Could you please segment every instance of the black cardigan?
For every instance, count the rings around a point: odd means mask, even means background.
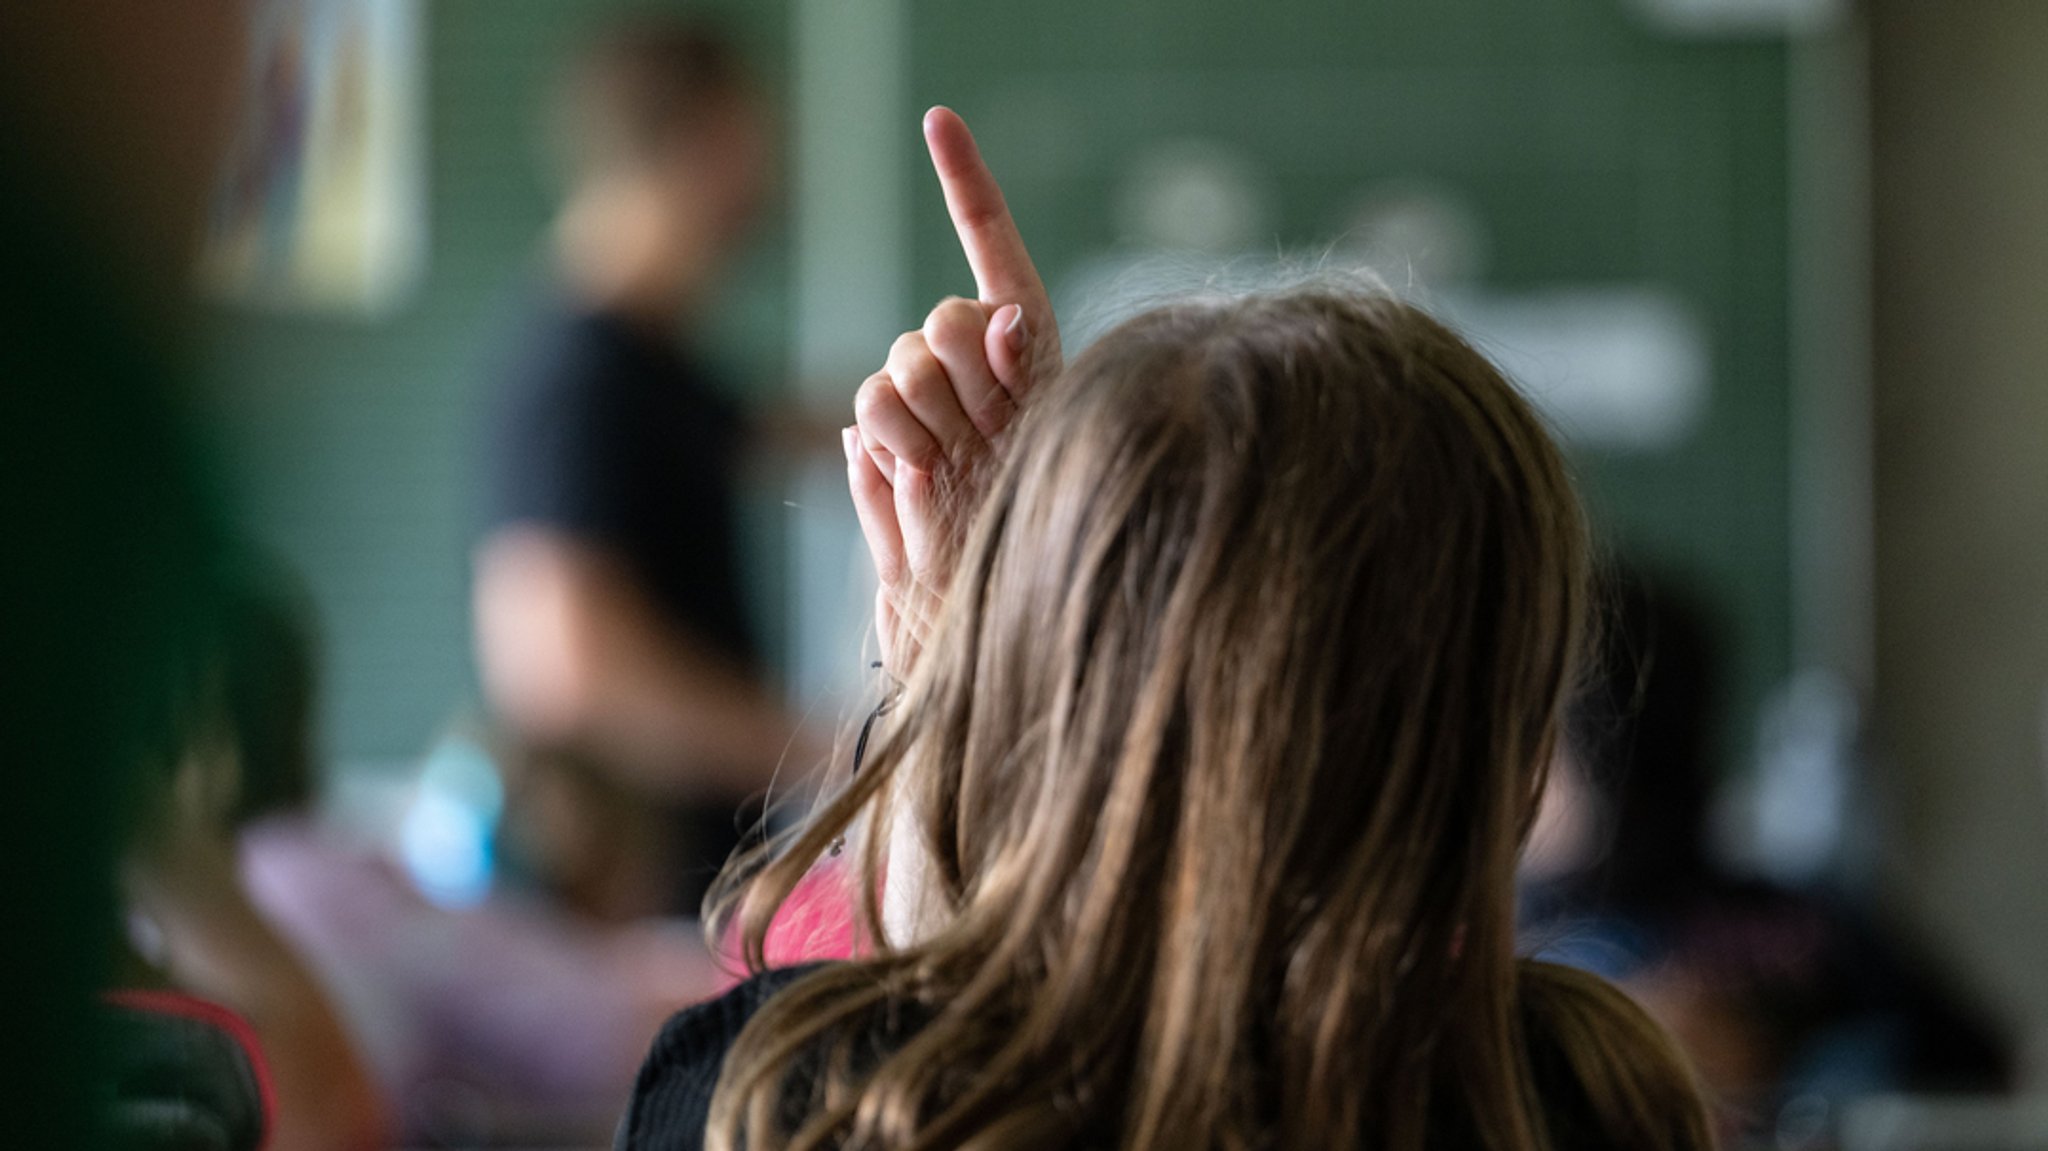
[[[726,1055],[747,1023],[767,999],[817,967],[813,965],[763,972],[736,986],[725,995],[679,1012],[662,1028],[637,1076],[632,1097],[615,1137],[615,1151],[697,1151],[704,1147],[711,1100]]]

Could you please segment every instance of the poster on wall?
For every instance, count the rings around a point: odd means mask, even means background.
[[[424,266],[426,232],[421,11],[419,0],[262,0],[256,7],[234,138],[212,207],[199,269],[203,287],[222,300],[263,308],[375,316],[398,306],[418,283]]]

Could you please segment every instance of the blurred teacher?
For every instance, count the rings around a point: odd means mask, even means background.
[[[766,117],[734,52],[713,34],[685,26],[642,23],[605,37],[569,73],[554,123],[568,188],[552,233],[556,288],[527,316],[492,392],[487,531],[475,555],[474,615],[483,683],[492,710],[524,749],[514,791],[523,797],[523,832],[557,890],[601,919],[689,909],[734,842],[738,804],[767,787],[795,726],[762,679],[741,585],[734,508],[736,466],[747,431],[740,410],[718,390],[688,344],[689,329],[743,241],[764,197],[772,147]]]

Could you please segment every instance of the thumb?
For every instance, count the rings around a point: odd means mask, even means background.
[[[1030,374],[1034,358],[1031,331],[1022,306],[1012,303],[999,308],[992,314],[985,336],[985,353],[993,375],[998,383],[1010,396],[1013,401],[1021,399],[1030,386]]]

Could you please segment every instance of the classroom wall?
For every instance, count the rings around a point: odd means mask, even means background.
[[[2017,1012],[2031,1032],[2034,1087],[2048,1086],[2048,1067],[2039,1066],[2048,1027],[2048,803],[2043,750],[2048,732],[2048,358],[2048,140],[2043,134],[2048,89],[2048,7],[2032,0],[1878,0],[1870,6],[1873,54],[1877,615],[1876,715],[1883,753],[1879,780],[1899,833],[1894,867],[1907,907],[1989,996]]]
[[[906,327],[918,302],[969,288],[915,138],[915,115],[929,102],[955,103],[978,125],[1048,278],[1057,283],[1115,240],[1117,167],[1137,141],[1179,135],[1221,138],[1255,160],[1276,191],[1273,246],[1312,249],[1342,231],[1346,196],[1374,180],[1422,177],[1456,189],[1477,208],[1492,239],[1484,286],[1508,293],[1566,284],[1645,283],[1667,286],[1704,318],[1713,362],[1709,406],[1689,438],[1658,453],[1582,450],[1575,459],[1610,544],[1680,574],[1717,607],[1731,677],[1722,758],[1741,762],[1755,705],[1790,669],[1785,38],[1776,35],[1678,39],[1651,27],[1637,0],[1463,0],[1442,4],[1311,0],[1279,7],[1223,0],[1055,1],[991,8],[925,0],[892,0],[908,66],[898,98],[906,198],[876,210],[905,223]],[[474,705],[465,586],[473,520],[474,416],[492,334],[534,273],[548,204],[530,133],[549,75],[584,27],[633,3],[568,4],[539,0],[436,0],[427,6],[429,236],[426,279],[414,298],[380,321],[219,311],[209,349],[225,443],[256,531],[305,571],[325,616],[329,646],[328,745],[341,762],[392,762],[417,753],[451,717]],[[726,346],[755,395],[783,395],[791,249],[771,235],[723,326]],[[751,6],[723,3],[770,67],[781,66],[818,2]],[[779,493],[764,493],[754,535],[769,636],[786,638]],[[807,48],[831,80],[836,41]],[[822,365],[854,382],[870,364]],[[829,394],[830,379],[806,381],[806,396]]]

